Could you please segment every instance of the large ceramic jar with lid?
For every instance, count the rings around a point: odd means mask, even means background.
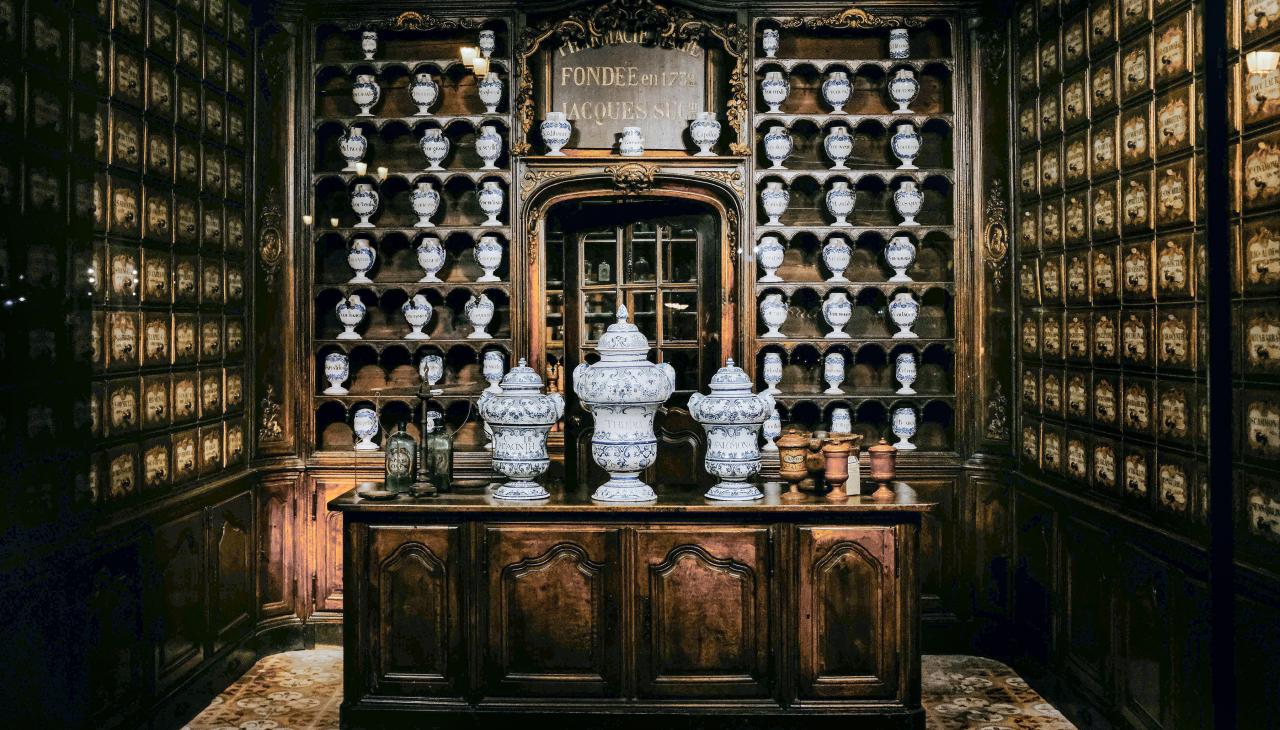
[[[590,451],[593,459],[611,478],[594,491],[593,499],[605,501],[648,501],[657,498],[652,488],[640,480],[639,473],[656,461],[657,442],[652,423],[658,407],[668,399],[675,389],[675,370],[668,364],[655,364],[645,359],[651,345],[636,326],[628,321],[628,310],[621,305],[617,311],[617,319],[600,338],[596,348],[601,359],[594,364],[580,363],[571,376],[575,393],[595,419]]]
[[[689,398],[690,415],[704,427],[708,437],[704,465],[708,473],[721,480],[704,494],[709,499],[739,501],[763,498],[759,489],[747,481],[761,469],[758,437],[761,426],[773,410],[774,402],[772,395],[752,393],[750,377],[729,358],[725,365],[712,376],[710,383],[710,395],[695,393]]]
[[[509,479],[493,491],[493,497],[501,499],[531,500],[547,498],[550,493],[534,480],[546,472],[550,463],[546,445],[548,431],[564,414],[564,399],[560,393],[544,394],[542,378],[522,359],[501,379],[498,393],[485,391],[477,403],[479,412],[492,432],[494,469]]]

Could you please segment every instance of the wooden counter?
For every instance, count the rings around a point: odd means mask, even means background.
[[[816,499],[782,503],[776,485],[767,485],[766,499],[751,503],[715,503],[692,493],[660,494],[656,503],[593,504],[584,492],[553,486],[551,499],[535,503],[499,502],[481,494],[377,502],[349,492],[328,503],[344,516],[345,672],[344,727],[453,726],[554,715],[558,726],[666,725],[756,727],[847,726],[852,714],[866,727],[924,727],[920,699],[918,544],[921,515],[933,508],[900,482],[894,499],[881,501],[859,496],[838,504]]]

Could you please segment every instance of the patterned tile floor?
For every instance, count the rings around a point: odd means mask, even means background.
[[[264,657],[186,726],[191,730],[337,730],[342,691],[342,649],[333,647],[285,653]],[[923,703],[927,711],[927,730],[1074,730],[1074,726],[1007,666],[991,659],[956,655],[928,655],[923,658]]]

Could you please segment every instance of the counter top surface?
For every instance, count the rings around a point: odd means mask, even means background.
[[[590,491],[547,482],[550,498],[530,501],[494,499],[489,492],[455,492],[433,497],[416,498],[406,494],[390,499],[365,499],[359,495],[367,489],[381,489],[381,483],[363,483],[328,502],[329,510],[364,513],[494,513],[534,515],[540,513],[618,514],[625,513],[660,514],[725,514],[737,512],[780,514],[792,513],[827,514],[856,513],[930,512],[936,504],[920,500],[915,491],[906,482],[893,482],[894,496],[881,499],[866,494],[835,501],[805,493],[802,500],[782,500],[783,484],[768,482],[760,486],[765,494],[763,499],[739,502],[711,500],[704,497],[701,492],[685,489],[676,490],[654,485],[659,497],[651,502],[603,502],[590,500]],[[874,484],[864,484],[868,491],[874,490]]]

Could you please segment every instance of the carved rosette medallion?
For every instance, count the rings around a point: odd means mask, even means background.
[[[1003,187],[999,179],[994,180],[986,201],[984,213],[984,231],[983,242],[988,267],[991,271],[994,290],[998,294],[1002,287],[1009,250],[1009,233],[1007,219],[1007,209],[1004,197]]]
[[[281,211],[279,206],[274,201],[274,189],[269,188],[265,197],[269,201],[263,204],[259,219],[259,239],[258,244],[259,262],[262,270],[267,291],[273,291],[282,265],[284,250]]]

